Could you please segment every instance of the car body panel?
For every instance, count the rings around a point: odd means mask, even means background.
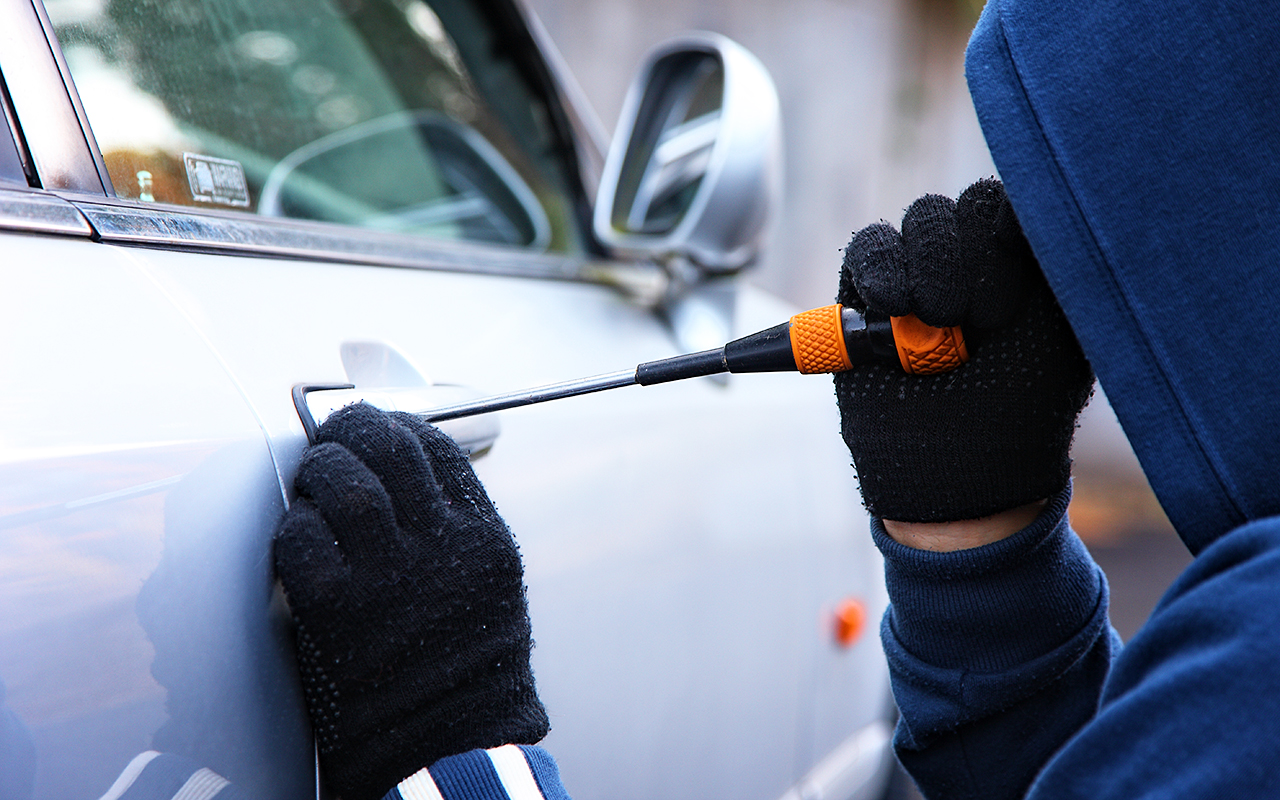
[[[726,387],[707,380],[649,388],[636,387],[505,413],[496,446],[476,467],[524,548],[537,640],[535,667],[556,727],[549,745],[579,777],[581,796],[616,795],[616,778],[624,773],[637,795],[689,796],[690,787],[742,796],[779,794],[851,729],[883,714],[884,684],[881,657],[871,635],[851,652],[836,652],[822,615],[847,593],[865,598],[872,614],[883,606],[876,560],[859,511],[826,377],[735,376]],[[130,253],[207,337],[211,348],[235,375],[269,436],[287,484],[304,439],[288,393],[294,382],[344,382],[340,351],[345,342],[384,341],[432,380],[495,392],[614,369],[676,353],[662,322],[649,311],[604,286],[506,277],[222,257],[216,260],[152,249]],[[739,303],[743,329],[786,314],[783,306],[747,289]],[[788,757],[740,759],[743,751],[795,753]],[[622,751],[604,760],[595,745],[611,740]],[[737,731],[729,748],[717,740]]]
[[[177,741],[264,793],[309,786],[312,774],[305,716],[299,713],[294,666],[284,633],[286,617],[271,585],[269,538],[283,507],[276,471],[259,425],[233,381],[199,334],[128,256],[94,243],[60,237],[0,234],[4,341],[0,445],[0,543],[0,678],[6,686],[6,704],[34,741],[37,797],[84,797],[102,793],[133,755],[161,741]]]
[[[885,713],[884,668],[874,635],[847,652],[833,645],[824,615],[845,595],[862,597],[873,615],[884,606],[878,566],[857,502],[828,379],[823,376],[734,376],[727,387],[708,380],[654,387],[635,387],[502,413],[502,434],[476,467],[525,552],[536,638],[535,669],[553,718],[552,751],[562,758],[580,796],[617,796],[619,774],[636,796],[777,795],[852,729]],[[343,382],[342,343],[380,341],[394,347],[432,380],[491,392],[605,372],[676,353],[656,315],[602,286],[516,278],[296,263],[226,258],[205,269],[185,255],[140,250],[150,270],[206,332],[213,347],[237,375],[273,442],[287,482],[304,439],[288,395],[293,382]],[[739,299],[741,327],[785,317],[786,307],[749,289]],[[619,751],[604,759],[597,747],[604,740]]]
[[[580,253],[557,255],[207,210],[157,206],[75,191],[4,190],[0,192],[0,260],[7,388],[0,408],[0,720],[31,761],[34,799],[100,795],[133,755],[152,747],[188,754],[262,798],[303,798],[317,793],[309,733],[293,666],[287,612],[271,572],[270,542],[306,439],[290,395],[293,385],[347,383],[343,345],[374,343],[412,365],[423,379],[492,393],[621,369],[679,353],[671,326],[681,301],[623,287],[672,288],[656,265]],[[859,598],[873,621],[886,605],[878,561],[857,498],[827,377],[754,375],[614,391],[503,413],[496,445],[475,466],[523,548],[535,635],[534,669],[554,727],[547,741],[575,797],[778,797],[849,741],[879,743],[867,763],[881,763],[889,705],[885,664],[873,629],[845,648],[832,640],[832,610],[844,598]],[[720,286],[726,333],[737,336],[784,321],[794,310],[737,280]],[[6,18],[27,19],[26,0],[0,0]],[[23,51],[47,59],[45,76],[60,74],[48,43]],[[13,94],[19,124],[33,102]],[[878,790],[879,774],[859,785],[859,797]],[[0,64],[12,90],[12,51]],[[20,768],[4,766],[0,778],[24,779]]]

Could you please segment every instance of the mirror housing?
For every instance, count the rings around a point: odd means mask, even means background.
[[[594,214],[594,231],[602,243],[622,252],[661,260],[682,256],[709,273],[736,272],[754,261],[761,249],[768,224],[782,197],[782,137],[778,94],[768,71],[752,54],[726,37],[709,33],[687,33],[659,45],[649,53],[628,92],[606,162]]]

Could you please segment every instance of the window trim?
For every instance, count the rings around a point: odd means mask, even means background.
[[[356,264],[579,280],[587,271],[588,259],[567,255],[532,252],[521,247],[425,237],[303,220],[254,216],[236,212],[139,203],[131,200],[108,198],[99,200],[63,195],[85,218],[101,242],[187,250],[212,251],[258,256]]]
[[[513,10],[521,19],[532,40],[537,60],[545,71],[542,79],[555,100],[555,104],[566,116],[564,122],[571,130],[570,138],[575,148],[574,154],[584,194],[593,205],[603,173],[604,155],[609,145],[609,135],[559,49],[542,22],[526,0],[512,0]],[[587,219],[588,229],[591,221]]]
[[[7,170],[13,167],[18,168],[16,173],[3,172],[0,176],[0,185],[7,183],[14,186],[31,186],[34,176],[34,169],[24,141],[20,135],[3,76],[0,74],[0,149],[3,153],[0,157],[0,161],[7,161],[8,165],[0,166],[0,169]]]
[[[42,5],[35,0],[10,0],[0,3],[0,72],[4,75],[13,108],[41,185],[45,189],[81,192],[89,195],[106,196],[110,185],[73,85],[69,79],[64,60]]]
[[[94,231],[82,213],[70,202],[53,194],[37,190],[17,188],[0,188],[0,231],[16,231],[34,233],[55,234],[88,238],[93,236]]]

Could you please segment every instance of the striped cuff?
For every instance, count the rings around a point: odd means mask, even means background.
[[[384,796],[383,800],[570,800],[560,781],[558,769],[553,759],[540,747],[521,745],[505,745],[501,747],[485,750],[475,750],[442,759],[404,780]]]
[[[182,756],[145,751],[134,758],[100,800],[216,800],[248,800],[244,792],[216,773]]]

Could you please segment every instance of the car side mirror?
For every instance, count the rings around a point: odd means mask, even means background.
[[[721,35],[690,32],[651,50],[629,91],[606,162],[594,214],[594,232],[603,243],[623,252],[659,259],[682,256],[709,272],[732,272],[750,264],[760,252],[768,223],[781,198],[782,142],[778,95],[768,71],[750,52]]]

